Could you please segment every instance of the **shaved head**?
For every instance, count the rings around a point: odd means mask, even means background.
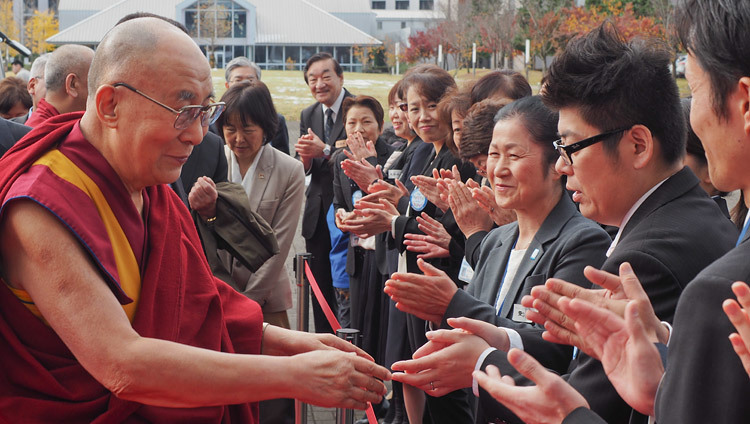
[[[191,38],[175,26],[161,19],[152,17],[144,17],[130,20],[118,24],[107,33],[100,43],[91,66],[88,82],[89,95],[92,99],[100,85],[123,80],[132,81],[135,76],[143,75],[136,70],[151,69],[155,59],[164,54],[164,49],[171,49],[174,42],[187,43],[194,47],[195,52],[205,60],[207,70],[209,65],[199,48]]]
[[[65,89],[65,85],[66,77],[71,73],[75,74],[80,78],[85,81],[87,75],[94,55],[94,51],[88,47],[80,45],[63,45],[50,54],[44,71],[45,83],[48,91],[58,92]]]

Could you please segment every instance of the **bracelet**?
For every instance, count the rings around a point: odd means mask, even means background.
[[[262,325],[261,341],[260,346],[260,354],[264,353],[263,352],[263,345],[265,332],[267,328],[269,325],[269,323],[265,322]]]

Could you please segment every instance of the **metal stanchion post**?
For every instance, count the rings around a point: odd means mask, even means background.
[[[361,335],[358,329],[343,328],[336,331],[336,336],[349,342],[359,347],[361,344]],[[335,424],[353,424],[354,420],[354,410],[350,409],[338,408],[336,411],[336,417]]]
[[[305,277],[305,262],[310,259],[312,255],[308,253],[296,254],[295,261],[295,273],[298,292],[297,317],[297,331],[309,332],[309,304],[310,286]],[[307,404],[295,399],[295,424],[307,424]]]

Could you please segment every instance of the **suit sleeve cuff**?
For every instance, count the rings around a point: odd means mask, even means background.
[[[479,357],[475,365],[474,371],[477,371],[481,369],[481,367],[488,355],[497,349],[493,347],[489,347],[482,352]],[[478,384],[475,378],[472,378],[472,389],[473,393],[477,398],[480,396],[479,393]]]

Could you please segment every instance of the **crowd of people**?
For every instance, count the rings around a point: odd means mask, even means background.
[[[124,17],[104,38],[96,50],[68,45],[34,61],[26,85],[12,76],[0,82],[0,110],[4,117],[0,131],[0,277],[0,354],[6,362],[0,374],[0,422],[293,422],[292,398],[316,405],[363,409],[370,402],[385,423],[740,423],[750,417],[750,293],[747,248],[750,142],[750,45],[735,36],[750,22],[750,6],[731,1],[681,0],[676,5],[676,25],[688,55],[686,74],[693,98],[682,100],[668,66],[671,54],[659,40],[627,39],[609,22],[571,41],[548,68],[537,96],[521,73],[498,69],[460,86],[448,72],[430,63],[411,67],[388,93],[387,103],[346,90],[343,71],[334,57],[324,52],[309,57],[302,74],[315,102],[301,113],[299,138],[293,143],[257,65],[241,56],[226,65],[226,92],[217,100],[206,57],[178,22],[144,13]],[[296,233],[304,236],[312,273],[341,326],[360,330],[359,348],[335,337],[322,306],[313,301],[315,334],[290,330],[291,285],[285,266]],[[138,71],[147,63],[163,71],[149,77]],[[739,192],[739,202],[727,201],[730,192]],[[393,378],[390,397],[382,381]]]

